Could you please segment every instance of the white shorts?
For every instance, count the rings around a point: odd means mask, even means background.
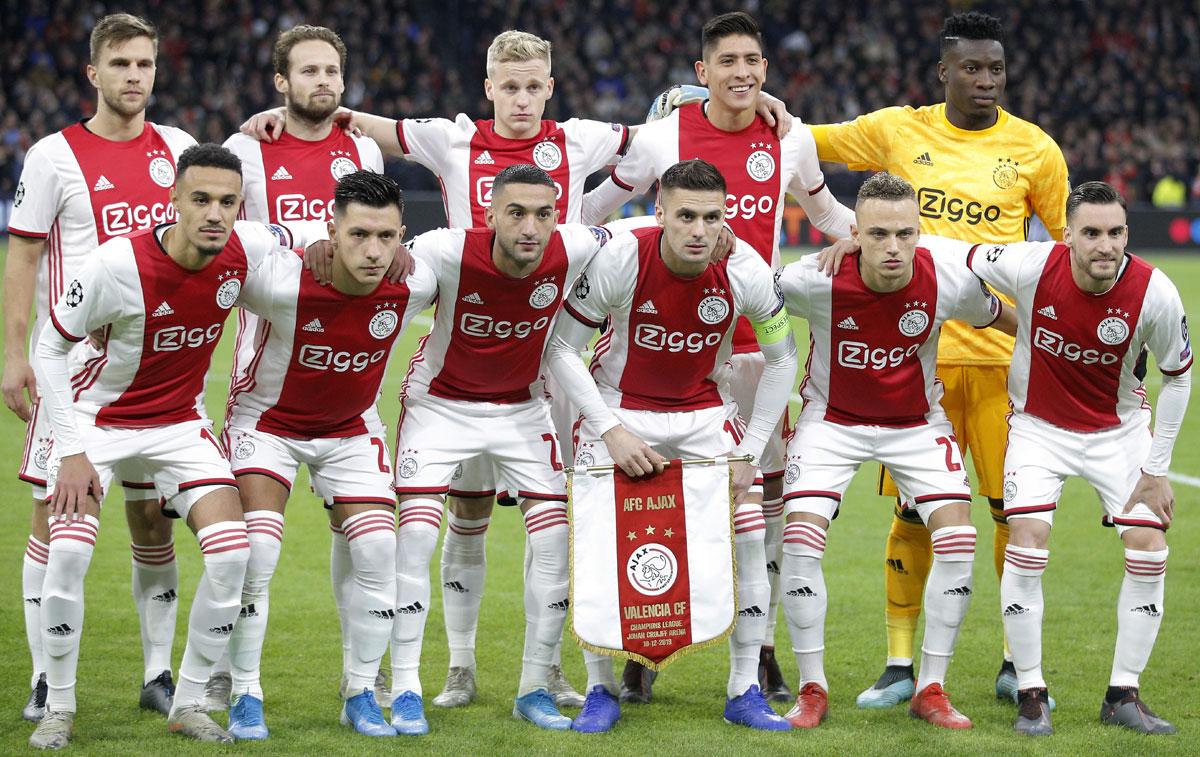
[[[692,411],[668,412],[615,408],[611,411],[623,427],[668,459],[713,458],[729,454],[741,440],[745,426],[738,414],[736,405],[730,404]],[[593,427],[585,421],[580,428],[580,437],[575,456],[575,466],[605,465],[613,463],[605,443],[595,435]],[[751,493],[761,493],[761,484],[756,484],[749,489]]]
[[[395,490],[398,495],[411,494],[446,495],[459,465],[463,463],[464,475],[471,460],[482,459],[482,471],[490,472],[492,481],[502,481],[509,494],[516,499],[566,500],[563,466],[546,403],[541,399],[509,404],[455,401],[425,395],[405,400],[400,420],[395,468]]]
[[[743,420],[748,423],[753,413],[755,394],[765,366],[765,358],[762,352],[732,354],[729,359],[730,374],[728,391],[737,406]],[[766,480],[783,476],[788,428],[786,410],[771,435],[765,448],[760,462],[763,476]]]
[[[117,471],[135,470],[152,481],[163,499],[164,514],[186,519],[193,504],[207,494],[222,487],[236,487],[236,482],[220,444],[208,420],[198,420],[158,427],[133,429],[95,426],[89,420],[79,419],[80,433],[88,458],[98,473],[102,487],[107,490]],[[52,495],[60,461],[57,454],[53,454],[49,463],[48,490]]]
[[[336,504],[374,504],[394,507],[393,477],[389,462],[391,458],[382,437],[365,434],[349,437],[313,439],[309,440],[284,437],[261,431],[243,428],[235,420],[224,430],[224,441],[229,451],[234,475],[259,474],[272,478],[290,490],[301,463],[308,465],[313,489],[330,507]]]
[[[811,404],[801,414],[789,444],[784,478],[786,513],[803,512],[820,516],[831,521],[836,516],[842,496],[860,465],[869,460],[878,460],[890,471],[903,498],[913,502],[923,521],[927,523],[931,514],[942,506],[960,501],[971,502],[969,479],[950,423],[940,411],[932,415],[927,423],[916,427],[898,428],[864,425],[843,425],[824,420],[825,407]]]
[[[1104,510],[1102,522],[1122,533],[1134,527],[1163,528],[1161,521],[1149,508],[1139,502],[1129,513],[1122,513],[1127,501],[1141,475],[1140,465],[1148,455],[1152,440],[1149,426],[1141,422],[1092,433],[1082,433],[1059,428],[1026,414],[1010,417],[1007,452],[1005,457],[1004,502],[1006,518],[1035,518],[1051,525],[1065,479],[1069,476],[1079,476],[1091,484],[1099,496]]]

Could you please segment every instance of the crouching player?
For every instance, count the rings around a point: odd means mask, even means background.
[[[954,709],[942,687],[959,630],[970,601],[976,532],[970,521],[970,488],[953,432],[940,406],[941,386],[934,373],[940,324],[953,317],[983,328],[1003,318],[1003,330],[1013,331],[1013,315],[966,267],[965,250],[951,241],[918,237],[918,208],[913,187],[900,178],[882,172],[865,182],[858,195],[853,236],[862,247],[855,265],[845,265],[831,278],[820,272],[814,255],[785,267],[778,282],[789,311],[810,321],[812,352],[801,391],[806,401],[789,445],[785,475],[786,520],[783,547],[782,578],[785,611],[801,675],[797,704],[786,716],[794,727],[814,728],[827,716],[827,686],[823,665],[827,595],[822,566],[827,530],[854,473],[863,462],[874,459],[884,463],[931,531],[934,558],[925,593],[926,624],[917,689],[910,714],[945,728],[970,728],[970,720]]]
[[[566,314],[557,322],[548,354],[548,367],[583,413],[576,461],[588,465],[612,462],[633,477],[661,469],[664,459],[748,454],[757,460],[787,404],[798,358],[786,313],[775,290],[771,269],[751,247],[739,241],[730,257],[710,265],[710,255],[724,224],[726,183],[713,164],[697,159],[678,163],[663,173],[656,213],[660,226],[619,235],[591,265],[565,305]],[[740,612],[730,641],[731,665],[724,716],[727,721],[765,730],[791,730],[787,722],[771,710],[758,686],[758,659],[766,624],[765,612]],[[756,464],[734,463],[734,485],[738,496],[734,519],[738,601],[744,608],[767,607],[770,595],[763,541],[765,525],[760,491],[747,495],[756,473]],[[739,417],[736,405],[713,380],[731,353],[732,335],[740,314],[750,318],[767,359],[748,427]],[[572,728],[590,733],[609,731],[620,717],[612,658],[584,651],[589,676],[585,703]],[[612,319],[597,347],[590,376],[579,355],[604,320]]]
[[[242,290],[244,306],[268,321],[254,355],[234,387],[224,436],[242,499],[250,550],[239,619],[230,642],[233,691],[229,730],[238,740],[267,738],[259,670],[269,608],[268,586],[281,553],[285,506],[300,463],[308,464],[314,488],[332,509],[332,522],[346,532],[355,580],[349,602],[350,669],[342,720],[362,734],[392,737],[396,732],[384,719],[372,689],[391,634],[395,602],[395,556],[394,495],[383,426],[375,406],[391,349],[413,316],[432,304],[437,286],[429,269],[419,265],[404,283],[392,284],[383,278],[403,239],[402,198],[394,180],[362,169],[342,178],[335,189],[334,219],[327,225],[334,252],[332,286],[320,286],[297,255],[268,258],[269,271]]]

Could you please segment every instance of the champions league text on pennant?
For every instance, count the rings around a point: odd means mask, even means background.
[[[656,671],[664,667],[678,655],[723,638],[731,630],[735,615],[734,574],[731,519],[732,507],[728,465],[682,465],[675,460],[661,475],[632,479],[619,470],[576,471],[571,478],[571,602],[574,632],[582,645],[597,653],[636,659]]]

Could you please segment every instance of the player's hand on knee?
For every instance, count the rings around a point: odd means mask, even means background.
[[[1123,510],[1123,514],[1129,514],[1138,503],[1142,503],[1161,520],[1164,528],[1169,527],[1174,513],[1174,497],[1172,488],[1166,476],[1154,476],[1142,473]]]
[[[859,244],[849,237],[838,240],[819,251],[817,259],[818,271],[824,272],[828,276],[836,275],[840,270],[842,260],[848,255],[857,254],[860,249]]]
[[[786,105],[783,101],[765,92],[759,91],[756,107],[757,114],[763,118],[769,126],[774,127],[776,138],[783,139],[791,130],[793,118],[787,110]]]
[[[303,257],[305,266],[312,273],[314,278],[319,284],[326,285],[332,281],[332,265],[334,254],[332,243],[328,240],[319,240],[307,246],[304,251]]]
[[[54,494],[49,504],[50,515],[75,521],[84,514],[89,495],[94,496],[98,502],[104,498],[98,474],[84,452],[62,458],[55,485]]]
[[[283,133],[286,120],[286,108],[278,107],[254,115],[241,125],[240,131],[259,141],[273,142]]]
[[[36,380],[34,372],[29,362],[23,357],[6,360],[3,370],[2,389],[6,406],[25,422],[29,422],[32,417],[31,403],[36,397]]]
[[[733,488],[734,500],[738,501],[745,496],[749,489],[754,483],[757,469],[754,465],[748,462],[740,461],[730,462],[730,472]],[[731,456],[736,453],[730,453]]]
[[[396,253],[384,277],[391,283],[399,283],[404,281],[410,275],[415,271],[415,262],[407,246],[402,243],[398,248]]]
[[[638,437],[618,425],[603,434],[602,438],[605,442],[608,452],[615,465],[631,477],[636,477],[661,472],[665,466],[666,460]]]

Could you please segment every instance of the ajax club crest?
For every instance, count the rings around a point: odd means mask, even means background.
[[[240,293],[242,285],[240,280],[235,277],[236,272],[232,271],[226,271],[224,275],[217,277],[221,282],[216,293],[216,302],[219,307],[223,309],[230,309],[235,303]]]
[[[333,158],[330,165],[330,170],[334,179],[339,181],[345,176],[358,170],[358,167],[350,157],[348,152],[340,150],[330,151]]]
[[[631,585],[642,594],[649,596],[657,596],[666,592],[674,585],[678,572],[678,564],[674,553],[666,546],[656,543],[649,543],[638,548],[629,557],[626,567],[626,575]]]
[[[1110,316],[1101,321],[1097,328],[1097,335],[1101,342],[1107,345],[1117,345],[1125,342],[1129,335],[1129,329],[1128,325],[1121,315],[1128,317],[1129,313],[1117,310],[1117,316]]]
[[[557,301],[559,293],[559,289],[556,283],[552,280],[548,280],[537,283],[529,299],[529,305],[534,308],[541,309],[545,308]]]
[[[369,323],[369,331],[372,336],[377,339],[384,339],[392,335],[395,331],[399,323],[399,318],[396,312],[390,309],[384,309],[376,313],[371,319]]]
[[[175,182],[175,172],[174,165],[166,156],[166,152],[162,150],[153,150],[147,155],[153,159],[149,162],[148,170],[149,176],[156,185],[165,188],[173,186]]]
[[[540,168],[546,171],[551,171],[556,169],[562,164],[562,153],[559,147],[555,143],[548,141],[543,141],[535,145],[532,152],[533,162]]]
[[[898,326],[901,333],[907,337],[915,337],[923,333],[929,325],[929,316],[919,307],[924,307],[927,303],[919,302],[906,303],[906,307],[913,308],[906,311],[899,319]]]
[[[715,294],[709,294],[698,304],[697,313],[701,321],[709,325],[714,325],[723,321],[728,317],[730,308],[725,299]],[[705,293],[716,293],[717,289],[706,289]]]
[[[746,170],[748,175],[757,181],[762,182],[769,180],[776,173],[776,162],[773,156],[768,152],[760,149],[753,152],[748,158],[746,164]],[[764,146],[760,142],[759,147]]]

